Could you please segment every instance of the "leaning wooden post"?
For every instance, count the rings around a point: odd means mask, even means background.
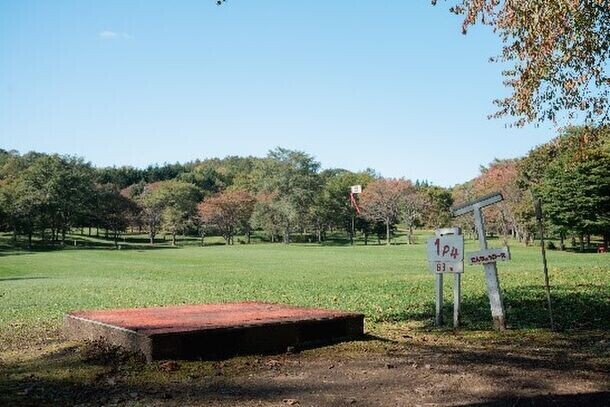
[[[453,216],[456,217],[473,211],[476,231],[479,239],[480,248],[480,252],[468,254],[471,264],[483,264],[484,266],[487,289],[494,327],[499,330],[506,330],[506,322],[504,306],[497,272],[496,259],[501,260],[507,260],[511,257],[508,248],[488,250],[482,210],[485,207],[499,202],[504,199],[500,193],[495,193],[483,197],[475,201],[461,205],[452,209]]]
[[[551,330],[555,330],[552,309],[552,303],[551,299],[549,278],[548,271],[544,237],[544,229],[542,209],[542,204],[541,199],[537,199],[535,203],[535,211],[537,222],[539,227],[541,251],[543,263],[543,269],[545,280],[545,287],[547,299]]]
[[[506,328],[505,313],[497,272],[497,267],[495,262],[485,263],[484,268],[487,288],[493,322],[496,329],[502,330]],[[488,250],[481,208],[477,206],[474,209],[475,225],[478,234],[480,247],[481,251]]]

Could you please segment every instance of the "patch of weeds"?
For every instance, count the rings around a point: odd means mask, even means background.
[[[115,366],[127,364],[127,363],[141,360],[143,363],[143,356],[127,351],[122,347],[111,344],[104,340],[100,339],[99,340],[87,341],[84,346],[80,348],[80,357],[83,362],[92,365],[99,365],[106,366],[110,365]]]

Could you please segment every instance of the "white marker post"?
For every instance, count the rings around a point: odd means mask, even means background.
[[[362,193],[362,185],[354,185],[350,187],[350,201],[355,210],[358,215],[360,214],[360,209],[354,196]],[[356,215],[352,214],[351,223],[350,245],[354,245],[355,227],[355,216]]]
[[[485,272],[487,288],[494,327],[499,330],[506,329],[505,311],[497,273],[496,260],[488,260],[495,255],[502,254],[504,249],[499,252],[495,249],[489,250],[487,244],[482,212],[482,208],[503,201],[503,196],[499,193],[495,193],[483,197],[477,200],[459,206],[452,209],[452,213],[454,217],[466,214],[470,212],[474,213],[475,226],[478,235],[481,251],[468,256],[472,259],[476,255],[477,259],[482,256],[484,258],[475,264],[483,264]]]
[[[459,228],[445,228],[435,230],[435,236],[428,239],[427,245],[427,249],[430,271],[435,274],[436,320],[436,325],[440,327],[443,323],[442,307],[443,305],[443,273],[452,273],[454,276],[454,304],[453,325],[455,329],[459,327],[461,300],[461,274],[464,269],[463,265],[464,253],[464,239]]]

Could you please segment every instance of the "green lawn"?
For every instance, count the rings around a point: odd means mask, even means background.
[[[65,312],[79,309],[125,307],[242,300],[261,300],[311,306],[329,307],[366,313],[368,322],[399,321],[424,326],[432,325],[433,314],[433,275],[426,270],[425,235],[420,235],[416,245],[364,246],[297,244],[263,244],[197,247],[194,243],[176,248],[160,244],[155,248],[127,243],[122,250],[115,250],[106,242],[91,240],[88,244],[99,244],[90,249],[69,247],[64,250],[30,251],[11,249],[5,242],[0,248],[0,346],[11,347],[11,343],[58,328]],[[610,255],[550,251],[548,255],[556,321],[563,329],[610,329]],[[501,283],[505,298],[509,327],[527,329],[548,327],[539,247],[526,247],[512,243],[513,261],[499,264]],[[491,325],[482,268],[467,265],[463,281],[463,329],[486,329]],[[451,310],[451,279],[446,279],[446,311],[449,318]],[[468,241],[467,250],[476,250],[476,242]],[[491,240],[493,246],[501,243]]]

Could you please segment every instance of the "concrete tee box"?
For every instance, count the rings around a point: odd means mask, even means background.
[[[70,339],[81,340],[103,340],[131,351],[143,353],[149,361],[163,359],[221,359],[237,355],[250,354],[277,353],[284,352],[288,347],[311,346],[360,337],[364,332],[364,314],[257,302],[241,302],[236,303],[188,305],[144,308],[78,311],[65,314],[64,334]]]

